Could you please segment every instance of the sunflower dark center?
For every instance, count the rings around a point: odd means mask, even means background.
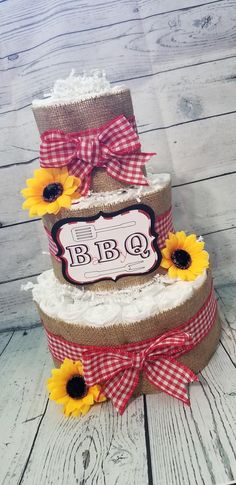
[[[66,389],[69,396],[74,399],[80,399],[84,397],[87,393],[87,387],[84,380],[83,376],[79,375],[75,375],[67,382]]]
[[[188,252],[184,250],[180,249],[176,250],[172,253],[171,258],[176,267],[180,269],[188,269],[191,264],[191,258]]]
[[[52,202],[56,200],[63,192],[63,187],[61,183],[51,183],[53,184],[49,184],[44,188],[43,193],[43,199],[47,202]]]

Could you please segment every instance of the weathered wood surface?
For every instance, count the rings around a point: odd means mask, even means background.
[[[21,210],[20,189],[38,163],[38,135],[30,106],[32,99],[49,90],[57,77],[65,77],[74,66],[78,72],[85,68],[105,68],[112,82],[125,82],[132,91],[136,115],[144,149],[158,151],[158,156],[149,164],[152,171],[170,171],[173,179],[173,202],[176,218],[176,227],[195,231],[204,234],[217,264],[217,282],[234,280],[234,263],[235,223],[233,215],[235,210],[234,184],[235,172],[235,98],[234,94],[236,54],[234,32],[236,2],[223,0],[202,2],[195,0],[176,0],[113,2],[88,1],[81,4],[73,0],[62,5],[58,0],[54,0],[49,5],[41,0],[32,6],[26,1],[14,7],[14,18],[12,14],[10,2],[1,2],[1,51],[0,68],[2,73],[0,135],[0,156],[2,195],[0,221],[3,226],[22,223],[15,227],[3,227],[1,232],[2,248],[1,282],[6,281],[6,286],[2,284],[1,288],[4,312],[10,314],[1,322],[2,329],[15,326],[14,314],[18,312],[17,303],[23,302],[27,322],[35,323],[35,313],[27,308],[29,299],[19,293],[16,280],[36,274],[49,265],[49,259],[40,252],[46,249],[46,242],[39,222],[28,222],[26,213]],[[17,240],[17,245],[13,252],[9,249]],[[23,324],[24,316],[22,312],[19,319]]]
[[[232,362],[236,365],[236,290],[235,285],[229,285],[223,288],[219,287],[216,292],[218,296],[219,300],[221,313],[221,317],[225,324],[223,326],[221,339],[222,343]]]
[[[222,343],[208,365],[200,375],[200,382],[190,386],[191,408],[186,407],[163,394],[146,396],[146,407],[141,396],[130,404],[122,417],[117,415],[110,403],[96,406],[82,419],[65,419],[61,413],[61,409],[53,403],[48,404],[45,386],[46,377],[50,375],[51,361],[47,350],[42,328],[32,329],[27,332],[4,333],[0,335],[0,363],[1,367],[0,420],[1,431],[0,438],[0,480],[3,485],[22,484],[26,485],[75,483],[93,485],[120,485],[124,483],[128,485],[140,484],[145,485],[193,485],[220,485],[236,480],[236,424],[235,420],[236,406],[235,346],[236,342],[235,323],[235,306],[236,286],[224,286],[217,290],[223,317]]]
[[[55,72],[60,64],[62,76],[66,74],[77,57],[78,51],[85,70],[95,66],[102,68],[106,67],[110,76],[113,81],[122,80],[172,69],[235,55],[235,41],[234,28],[235,0],[222,0],[214,3],[191,8],[133,19],[133,15],[120,19],[122,9],[116,5],[116,9],[112,13],[113,23],[109,23],[110,9],[106,9],[107,21],[98,27],[93,27],[93,17],[88,18],[88,8],[82,16],[76,7],[76,2],[68,7],[60,8],[58,14],[53,15],[32,23],[28,29],[18,29],[13,38],[10,31],[2,34],[2,69],[4,73],[4,81],[1,88],[3,96],[2,109],[3,114],[12,111],[12,93],[9,89],[9,85],[13,84],[14,94],[14,109],[23,108],[29,104],[29,96],[24,87],[27,81],[33,96],[39,95],[55,77]],[[42,21],[47,33],[42,40]]]
[[[39,315],[34,304],[32,300],[32,295],[31,291],[26,292],[21,290],[21,286],[27,283],[28,280],[35,282],[37,277],[33,277],[15,281],[9,282],[6,284],[1,285],[0,298],[0,321],[4,323],[4,328],[0,325],[0,333],[6,329],[23,328],[34,326],[40,324]]]
[[[46,408],[47,402],[47,397],[44,387],[49,368],[48,363],[48,353],[46,349],[46,341],[41,328],[29,334],[25,332],[16,332],[12,337],[0,358],[1,366],[0,380],[1,384],[0,413],[0,426],[1,430],[0,447],[1,460],[0,475],[0,482],[3,484],[9,484],[18,483],[25,465],[39,425]],[[5,335],[0,335],[0,341],[4,340]]]

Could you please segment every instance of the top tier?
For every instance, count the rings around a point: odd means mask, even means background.
[[[112,87],[106,79],[104,74],[95,73],[91,76],[82,76],[74,77],[72,73],[66,80],[57,80],[50,96],[42,100],[34,100],[32,106],[34,115],[40,134],[50,129],[57,129],[62,130],[67,133],[76,132],[98,128],[110,121],[118,116],[123,115],[130,120],[134,115],[130,90],[122,86],[116,86]],[[94,192],[103,192],[115,190],[127,185],[108,176],[104,169],[100,168],[95,168],[93,174],[91,188]]]

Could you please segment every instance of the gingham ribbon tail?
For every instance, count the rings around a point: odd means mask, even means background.
[[[103,391],[107,397],[111,399],[115,408],[122,414],[138,383],[140,371],[142,370],[149,382],[166,393],[182,401],[189,405],[189,399],[186,386],[191,382],[198,380],[197,376],[187,367],[174,359],[174,355],[179,352],[181,348],[186,347],[186,352],[193,347],[192,339],[190,335],[181,331],[173,331],[159,337],[146,349],[137,353],[111,349],[105,353],[99,350],[92,350],[83,354],[83,361],[85,381],[89,387],[99,382],[103,384]]]
[[[90,187],[92,170],[96,167],[105,167],[108,175],[115,179],[128,184],[141,185],[149,185],[143,173],[142,168],[144,165],[154,153],[140,153],[141,147],[138,136],[131,122],[121,115],[99,129],[95,133],[93,130],[85,132],[73,133],[65,133],[60,130],[48,130],[41,135],[40,156],[40,166],[46,168],[60,168],[67,166],[70,174],[79,177],[82,182],[82,195],[86,195]]]

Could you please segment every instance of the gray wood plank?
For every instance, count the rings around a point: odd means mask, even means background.
[[[143,407],[143,398],[141,397],[132,402],[122,417],[118,415],[110,403],[93,407],[87,415],[81,419],[69,419],[64,417],[54,403],[50,403],[48,410],[42,422],[22,484],[33,485],[40,483],[46,483],[62,485],[73,483],[83,483],[107,485],[115,484],[120,485],[124,484],[131,485],[136,484],[148,485],[144,424]]]
[[[5,229],[3,227],[0,232],[0,240],[2,252],[1,254],[2,258],[1,264],[2,268],[1,281],[10,281],[26,277],[37,274],[43,270],[50,268],[50,259],[48,254],[44,254],[48,251],[47,239],[44,233],[41,221],[37,221],[27,224],[13,226]]]
[[[236,479],[236,456],[235,451],[236,429],[235,421],[236,403],[236,369],[221,346],[220,346],[208,365],[202,373],[200,384],[191,385],[190,391],[191,403],[191,408],[188,408],[165,395],[147,397],[147,405],[153,477],[153,483],[165,485],[184,485],[196,484],[210,485],[214,484],[219,485]]]
[[[111,79],[116,80],[127,79],[162,71],[222,58],[235,54],[234,24],[235,0],[219,2],[161,15],[161,21],[159,15],[144,19],[135,19],[131,21],[99,28],[92,31],[84,29],[84,25],[88,26],[87,14],[84,18],[75,16],[66,16],[62,9],[63,22],[59,22],[60,14],[49,17],[47,25],[51,37],[42,41],[42,32],[40,24],[32,25],[25,34],[21,36],[20,51],[18,35],[10,38],[10,53],[7,41],[3,43],[3,57],[0,67],[4,73],[2,85],[2,114],[29,105],[29,95],[24,86],[30,86],[31,96],[35,97],[50,87],[59,71],[63,78],[75,66],[75,58],[87,70],[95,67],[106,68]],[[12,63],[9,70],[9,55]],[[116,12],[120,11],[118,3]],[[104,52],[106,52],[106,58],[104,62]],[[76,22],[74,29],[72,22]]]
[[[0,447],[0,459],[1,463],[0,472],[0,482],[5,485],[10,485],[18,483],[23,469],[28,457],[33,441],[47,404],[47,394],[45,388],[45,380],[49,373],[50,366],[48,352],[46,346],[46,340],[43,334],[42,328],[27,333],[25,332],[16,332],[0,358],[1,367],[0,380],[1,385],[0,402],[0,426],[1,430]]]
[[[216,292],[219,300],[221,315],[221,317],[223,324],[221,340],[223,345],[225,349],[228,353],[233,363],[236,364],[236,285],[224,285],[224,286],[217,288]]]
[[[13,332],[6,332],[2,334],[0,334],[0,357],[10,342],[11,339],[13,335]]]
[[[192,7],[202,6],[204,4],[207,9],[207,4],[214,3],[219,0],[210,0],[205,1],[201,0],[155,0],[157,1],[149,0],[138,0],[138,4],[141,16],[143,17],[158,14],[166,13],[170,11],[176,11],[184,9],[188,9]]]
[[[35,305],[32,300],[32,295],[31,291],[21,291],[21,285],[25,284],[27,280],[19,280],[17,281],[7,283],[0,286],[0,331],[14,329],[32,327],[40,324],[39,316]],[[36,282],[36,278],[29,278],[32,282]]]
[[[48,6],[44,0],[40,0],[31,6],[26,2],[20,5],[16,4],[14,11],[14,19],[9,23],[9,16],[11,13],[11,8],[8,2],[4,3],[1,7],[1,20],[2,26],[1,35],[4,41],[9,43],[11,48],[10,39],[13,32],[17,39],[22,40],[22,34],[30,36],[26,40],[31,40],[29,31],[35,26],[39,29],[50,21],[53,12],[58,23],[63,15],[63,22],[70,22],[71,30],[75,30],[79,26],[75,21],[79,18],[86,19],[87,28],[93,29],[98,28],[105,24],[122,22],[133,19],[138,19],[141,17],[161,14],[170,11],[202,5],[203,0],[167,0],[149,1],[131,0],[127,2],[124,0],[120,0],[118,9],[117,2],[113,1],[102,2],[95,0],[89,0],[85,3],[79,3],[74,0],[72,0],[61,8],[60,0],[52,0]],[[17,21],[18,32],[15,31],[14,26]],[[215,2],[217,0],[208,0],[207,3]],[[10,57],[9,61],[14,60],[14,56]]]
[[[233,114],[220,116],[215,118],[202,120],[183,125],[174,126],[165,130],[152,131],[144,133],[140,136],[143,146],[143,150],[157,152],[157,156],[152,158],[148,164],[149,169],[154,172],[170,172],[173,176],[173,185],[185,183],[199,180],[229,172],[235,172],[235,145],[234,128],[236,120],[236,114]]]
[[[235,256],[234,258],[236,243],[236,229],[234,228],[231,230],[221,231],[203,236],[206,243],[206,247],[210,254],[211,260],[212,270],[213,268],[214,284],[217,286],[221,286],[227,284],[235,283],[236,267]]]

